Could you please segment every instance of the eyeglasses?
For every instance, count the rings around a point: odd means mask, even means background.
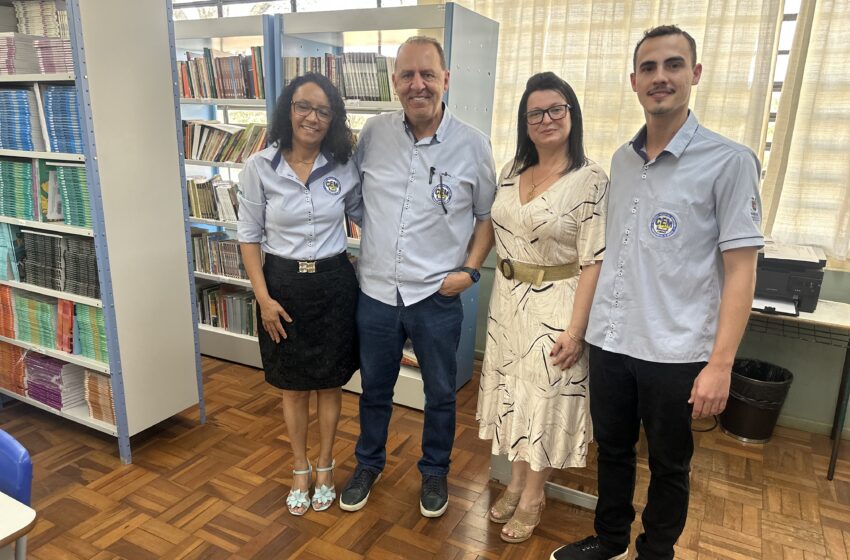
[[[306,117],[310,115],[310,113],[315,111],[316,115],[319,120],[327,122],[331,120],[333,116],[333,113],[330,109],[321,107],[312,107],[309,103],[302,101],[293,101],[292,106],[296,114]]]
[[[551,120],[560,120],[566,117],[567,113],[572,107],[568,104],[559,104],[544,110],[540,109],[533,110],[526,113],[525,116],[527,123],[531,125],[538,124],[543,121],[544,115],[548,114]]]

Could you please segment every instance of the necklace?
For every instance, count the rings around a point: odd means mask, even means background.
[[[529,200],[534,198],[534,194],[537,187],[538,186],[544,183],[555,173],[562,168],[557,167],[544,177],[539,183],[534,181],[534,167],[532,167],[531,172],[531,181],[532,185],[529,194]]]

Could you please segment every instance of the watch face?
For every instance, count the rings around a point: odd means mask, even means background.
[[[474,283],[478,282],[480,278],[480,273],[478,270],[468,267],[463,267],[463,271],[467,272],[470,276]]]

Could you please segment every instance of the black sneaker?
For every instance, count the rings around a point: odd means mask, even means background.
[[[342,510],[350,512],[358,511],[364,507],[368,500],[372,486],[380,479],[382,473],[372,471],[365,468],[358,464],[353,474],[343,490],[339,500],[339,505]]]
[[[628,557],[628,548],[623,551],[618,551],[612,550],[602,544],[597,536],[591,536],[579,541],[564,546],[551,553],[550,560],[626,560]]]
[[[423,516],[430,518],[434,518],[442,516],[446,511],[448,504],[448,494],[447,477],[443,476],[423,475],[422,481],[420,505],[420,511]]]

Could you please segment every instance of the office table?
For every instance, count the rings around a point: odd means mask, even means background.
[[[17,540],[20,549],[16,549],[16,558],[23,560],[23,549],[22,540],[29,531],[34,527],[36,520],[36,512],[28,506],[0,492],[0,558],[3,558],[4,548]]]
[[[830,437],[833,441],[831,454],[826,479],[833,480],[843,428],[845,422],[850,392],[850,304],[825,300],[819,300],[816,310],[811,313],[801,312],[798,317],[765,313],[758,311],[752,311],[748,328],[754,332],[765,333],[843,348],[845,355]]]

